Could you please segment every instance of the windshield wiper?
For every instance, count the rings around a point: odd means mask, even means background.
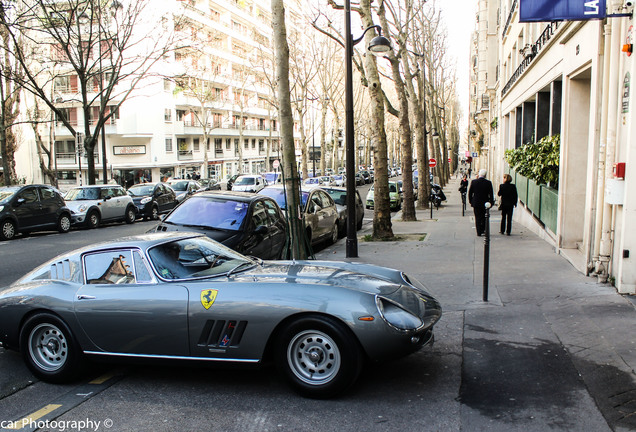
[[[216,227],[203,225],[187,224],[182,224],[181,226],[192,228],[200,228],[214,230],[224,230],[224,229]],[[175,223],[169,222],[167,222],[173,224]]]
[[[246,261],[244,262],[243,262],[234,267],[227,272],[226,277],[231,277],[229,276],[241,267],[247,265],[255,265],[255,264],[251,262]]]
[[[253,260],[257,261],[258,265],[261,266],[262,266],[264,262],[261,258],[254,256],[250,255],[249,258]]]

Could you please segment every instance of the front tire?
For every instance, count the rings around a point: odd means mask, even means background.
[[[154,221],[158,220],[159,218],[159,213],[158,208],[157,206],[153,206],[151,210],[151,214],[150,219]]]
[[[70,231],[71,225],[71,219],[69,215],[65,214],[61,215],[58,221],[57,227],[59,232],[62,233],[66,233]]]
[[[0,233],[0,237],[4,240],[9,240],[13,239],[16,235],[17,232],[15,223],[10,220],[6,220],[2,222]]]
[[[56,316],[48,313],[39,313],[29,318],[25,323],[20,332],[20,347],[24,360],[33,374],[44,381],[55,383],[69,382],[78,376],[82,369],[83,358],[80,350],[68,326]]]
[[[87,228],[92,229],[93,229],[97,228],[100,224],[100,216],[98,212],[94,210],[88,214],[86,221]]]
[[[293,321],[288,324],[281,330],[276,347],[276,363],[280,373],[286,378],[295,391],[306,397],[322,399],[334,396],[350,387],[357,379],[362,367],[362,356],[357,340],[345,326],[334,319],[329,317],[310,316]]]

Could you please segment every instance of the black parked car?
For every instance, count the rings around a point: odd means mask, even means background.
[[[198,182],[200,184],[201,188],[202,191],[213,190],[221,190],[221,185],[216,179],[212,178],[207,178],[205,179],[199,179]]]
[[[166,216],[155,231],[191,231],[203,233],[209,237],[242,254],[254,256],[264,259],[278,259],[282,257],[287,236],[285,219],[278,205],[273,199],[253,193],[230,191],[206,191],[195,194]]]
[[[39,231],[55,229],[62,233],[69,232],[71,225],[71,212],[60,193],[52,187],[44,185],[28,185],[26,186],[14,186],[0,187],[0,238],[7,240],[14,238],[17,233],[22,232]]]
[[[175,191],[167,184],[162,183],[145,183],[132,186],[128,189],[128,194],[132,196],[133,201],[137,208],[137,218],[143,218],[157,220],[160,214],[166,213],[172,210],[178,203]]]
[[[232,187],[235,181],[240,175],[241,174],[235,174],[228,178],[227,185],[226,187],[228,191],[232,190]]]

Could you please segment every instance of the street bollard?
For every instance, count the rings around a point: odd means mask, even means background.
[[[485,205],[485,221],[484,244],[484,257],[483,280],[483,301],[488,302],[488,287],[489,265],[490,234],[489,211],[492,205],[488,201]]]

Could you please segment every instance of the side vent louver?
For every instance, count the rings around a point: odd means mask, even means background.
[[[198,341],[198,346],[202,347],[217,348],[239,347],[239,346],[247,324],[247,321],[239,321],[231,320],[227,321],[221,320],[208,320],[205,325]]]

